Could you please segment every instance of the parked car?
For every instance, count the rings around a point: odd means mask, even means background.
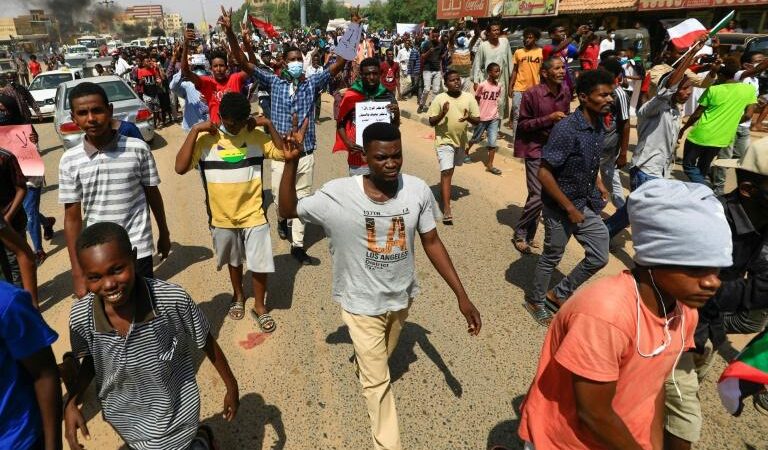
[[[7,74],[11,74],[15,76],[17,72],[15,63],[10,59],[0,59],[0,75]]]
[[[58,86],[62,83],[82,78],[80,71],[66,70],[60,70],[44,72],[34,77],[29,86],[29,90],[41,111],[42,116],[47,117],[53,117],[55,110],[55,97]],[[30,108],[30,113],[35,113]]]
[[[66,52],[64,55],[65,60],[69,58],[79,58],[81,57],[90,58],[92,55],[91,51],[83,45],[69,45]]]
[[[155,132],[150,109],[146,105],[128,85],[120,78],[114,75],[94,77],[85,80],[77,80],[69,81],[59,85],[55,95],[56,108],[54,116],[54,126],[65,149],[69,149],[80,143],[83,135],[82,130],[71,120],[70,108],[68,97],[69,92],[78,84],[86,81],[99,84],[105,91],[110,102],[113,106],[113,118],[135,123],[139,129],[144,140],[149,143],[153,140]]]

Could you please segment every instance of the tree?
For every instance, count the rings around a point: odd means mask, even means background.
[[[150,35],[152,37],[158,37],[160,36],[165,37],[166,35],[165,30],[161,28],[157,27],[156,27],[151,30]]]
[[[147,22],[138,22],[132,25],[125,23],[121,24],[120,30],[120,34],[123,40],[126,42],[139,38],[146,37],[146,31],[148,27]]]

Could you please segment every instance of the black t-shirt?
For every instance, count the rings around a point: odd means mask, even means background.
[[[445,46],[441,43],[433,45],[431,41],[427,41],[422,45],[421,53],[424,54],[428,51],[433,47],[436,48],[424,59],[423,68],[424,71],[440,71],[441,57]]]

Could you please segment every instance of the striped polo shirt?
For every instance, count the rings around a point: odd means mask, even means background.
[[[200,406],[199,390],[196,381],[190,344],[202,349],[206,343],[210,328],[206,317],[183,289],[177,285],[154,279],[137,278],[134,289],[148,291],[150,295],[133,295],[137,302],[134,322],[125,337],[117,333],[108,321],[102,299],[91,293],[73,304],[69,324],[72,350],[78,357],[93,356],[97,393],[105,420],[113,426],[130,448],[138,450],[186,450],[195,436],[199,424]]]
[[[137,248],[137,258],[151,256],[154,250],[152,235],[150,213],[144,190],[145,187],[156,186],[160,183],[155,161],[147,144],[141,140],[127,137],[115,133],[113,140],[102,150],[97,149],[85,140],[65,152],[60,161],[59,170],[59,204],[81,203],[84,217],[84,227],[100,222],[114,222],[125,228],[129,235],[132,245]]]
[[[284,160],[283,152],[275,147],[269,135],[258,129],[250,131],[245,127],[236,135],[226,135],[220,131],[217,135],[205,134],[198,136],[192,158],[191,167],[200,168],[203,178],[210,225],[219,228],[249,228],[265,224],[266,220],[262,206],[262,172],[264,159]]]

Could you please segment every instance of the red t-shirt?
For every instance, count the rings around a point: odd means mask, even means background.
[[[156,96],[158,91],[156,81],[156,79],[159,75],[156,69],[150,68],[139,68],[137,72],[137,77],[141,82],[143,86],[143,94],[150,96]]]
[[[521,423],[518,431],[521,438],[539,449],[595,450],[605,448],[580,421],[572,386],[575,375],[599,382],[616,382],[616,391],[612,403],[614,410],[643,449],[651,450],[651,424],[656,413],[656,399],[663,389],[664,382],[673,369],[680,351],[693,347],[693,335],[698,319],[698,311],[680,303],[669,317],[669,339],[665,332],[665,320],[657,316],[640,301],[640,337],[638,341],[638,301],[634,278],[629,271],[589,283],[577,290],[558,312],[548,330],[542,349],[537,372],[521,409]],[[656,357],[642,357],[637,350],[649,354],[666,340],[670,344]]]
[[[581,65],[583,70],[590,70],[597,69],[598,65],[599,53],[599,45],[594,42],[587,45],[582,51],[580,55]]]
[[[381,78],[380,79],[381,84],[388,90],[391,92],[395,92],[397,81],[397,77],[400,69],[398,63],[394,61],[391,66],[384,60],[380,65]]]
[[[41,64],[36,61],[30,61],[28,65],[29,71],[31,75],[33,78],[39,74],[41,73]]]
[[[235,92],[239,93],[242,91],[247,74],[244,72],[237,72],[229,76],[223,83],[219,83],[213,76],[201,76],[197,87],[208,104],[211,122],[219,123],[219,105],[224,94],[230,92]]]

